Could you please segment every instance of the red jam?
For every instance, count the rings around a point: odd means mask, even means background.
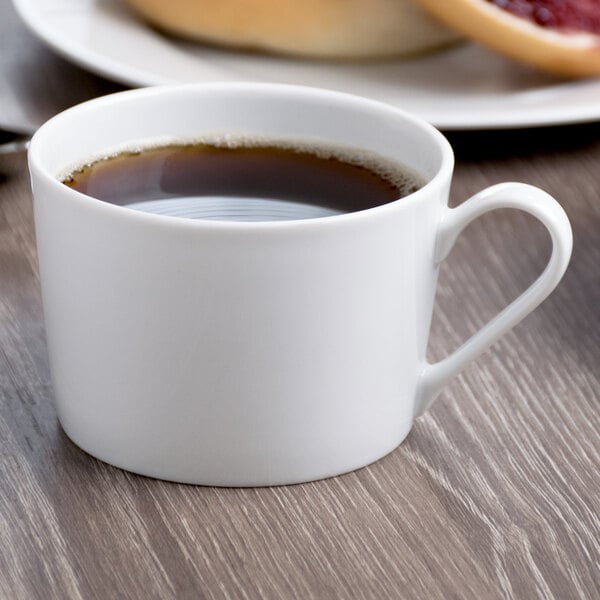
[[[579,31],[600,34],[600,0],[486,0],[502,9],[533,22],[541,26],[566,31]]]

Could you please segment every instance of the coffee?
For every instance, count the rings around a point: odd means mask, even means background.
[[[227,140],[219,142],[177,143],[121,152],[92,162],[74,171],[62,181],[66,185],[95,198],[118,205],[157,214],[199,219],[242,221],[265,221],[306,219],[359,211],[395,201],[417,190],[422,184],[420,177],[405,167],[382,157],[346,149]]]

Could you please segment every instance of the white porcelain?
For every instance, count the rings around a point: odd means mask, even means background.
[[[32,31],[53,48],[69,59],[97,73],[134,86],[181,83],[247,80],[317,86],[373,98],[412,112],[443,129],[505,128],[591,121],[600,119],[600,80],[566,81],[536,72],[471,44],[459,45],[447,51],[409,60],[353,63],[292,60],[256,54],[214,49],[168,37],[147,26],[130,11],[123,0],[13,0],[17,9]]]
[[[72,108],[47,122],[33,138],[29,154],[41,279],[51,370],[60,422],[72,440],[92,455],[120,467],[145,475],[189,483],[238,486],[286,484],[328,477],[364,466],[393,450],[407,436],[415,418],[428,407],[444,383],[538,305],[558,283],[568,263],[572,243],[570,225],[560,205],[542,190],[512,182],[491,187],[452,210],[446,207],[454,160],[449,144],[435,128],[391,106],[348,95],[302,87],[241,83],[149,88],[101,98]],[[420,172],[429,183],[412,195],[384,206],[345,215],[287,222],[249,222],[195,221],[134,211],[89,198],[59,183],[56,176],[83,159],[136,140],[168,136],[194,136],[210,133],[248,134],[359,147],[399,161]],[[541,277],[516,301],[452,355],[438,364],[427,364],[425,354],[439,266],[464,226],[485,212],[507,207],[528,211],[544,223],[553,238],[553,253]]]

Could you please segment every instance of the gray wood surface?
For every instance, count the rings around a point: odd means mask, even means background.
[[[0,129],[26,134],[31,134],[46,120],[61,110],[93,97],[121,90],[122,86],[107,81],[82,70],[62,59],[30,34],[12,6],[11,0],[0,0]]]
[[[96,461],[75,447],[60,430],[52,402],[40,301],[29,188],[24,155],[0,158],[0,598],[440,598],[600,598],[599,506],[600,270],[599,126],[586,126],[557,130],[452,136],[459,158],[452,198],[458,202],[485,185],[512,178],[541,185],[561,200],[572,221],[576,240],[572,263],[563,282],[550,299],[445,390],[428,414],[420,420],[403,445],[378,463],[349,475],[310,484],[270,489],[216,489],[169,484],[129,474]],[[545,231],[529,217],[506,210],[479,220],[466,231],[443,269],[430,347],[432,358],[442,357],[529,284],[544,265],[550,248]]]
[[[94,460],[74,446],[60,429],[53,406],[40,301],[28,178],[24,155],[0,156],[0,599],[334,598],[473,599],[600,598],[600,125],[532,131],[452,134],[458,161],[452,197],[455,204],[487,185],[510,179],[538,184],[559,198],[572,221],[575,239],[573,261],[560,287],[545,303],[452,384],[399,448],[373,465],[348,475],[314,483],[279,488],[222,489],[177,485],[132,475]],[[543,268],[551,247],[544,229],[527,215],[502,210],[470,225],[443,268],[430,344],[432,360],[444,356],[525,288]]]

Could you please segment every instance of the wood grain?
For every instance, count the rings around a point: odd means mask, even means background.
[[[588,126],[553,130],[452,135],[459,159],[453,194],[455,204],[488,184],[514,179],[540,185],[560,199],[573,222],[575,245],[572,263],[560,287],[544,304],[452,384],[397,450],[373,465],[348,475],[314,483],[279,488],[223,489],[177,485],[128,474],[89,457],[72,444],[59,428],[52,402],[39,293],[29,188],[24,155],[0,158],[0,598],[13,599],[319,598],[484,599],[591,599],[600,598],[600,437],[600,169],[600,127]],[[543,268],[550,247],[546,232],[533,219],[513,211],[501,211],[474,222],[460,239],[442,272],[430,346],[432,360],[444,356],[526,287]]]

